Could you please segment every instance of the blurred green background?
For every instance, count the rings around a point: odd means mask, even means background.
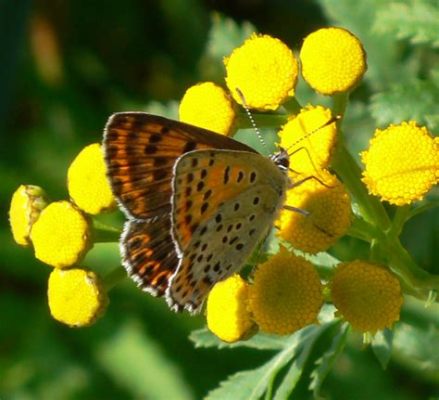
[[[49,315],[46,297],[46,283],[50,268],[35,260],[30,249],[22,249],[13,243],[7,221],[10,196],[20,183],[41,185],[54,200],[68,198],[65,182],[68,165],[84,145],[101,140],[102,127],[112,112],[128,110],[147,110],[176,117],[177,102],[188,86],[202,80],[223,81],[222,58],[252,30],[251,23],[258,31],[279,37],[297,50],[305,36],[316,28],[333,23],[336,15],[326,12],[322,5],[329,2],[266,0],[209,1],[191,0],[60,1],[0,0],[0,213],[0,399],[200,399],[230,374],[243,369],[255,368],[269,357],[271,353],[246,349],[195,349],[187,336],[192,330],[204,326],[204,316],[192,317],[171,313],[163,302],[141,292],[129,280],[118,286],[110,293],[111,304],[104,316],[91,328],[71,329],[56,322]],[[411,368],[411,360],[392,360],[386,372],[381,369],[370,349],[362,349],[360,337],[355,336],[329,378],[326,389],[329,399],[424,399],[438,394],[438,365],[433,376],[424,376],[420,368]],[[358,134],[352,146],[362,147],[375,126],[362,102],[372,88],[363,84],[356,94],[351,113]],[[86,265],[104,272],[119,264],[117,245],[96,245],[85,261]],[[430,250],[438,240],[429,236],[433,243],[425,250],[425,240],[411,243],[423,266],[437,265],[438,254]],[[340,15],[341,22],[361,19],[361,7],[350,15]],[[370,64],[372,73],[379,74],[372,47]],[[424,218],[422,232],[434,223],[437,214],[432,218]],[[299,92],[311,99],[313,95],[299,87]],[[419,313],[408,308],[408,318]],[[380,88],[379,79],[374,79],[375,89]],[[414,231],[419,225],[408,227]]]

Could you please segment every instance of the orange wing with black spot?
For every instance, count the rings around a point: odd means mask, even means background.
[[[105,128],[103,144],[105,158],[109,180],[114,194],[127,215],[135,218],[148,219],[163,215],[169,215],[171,208],[171,203],[173,167],[178,157],[192,150],[217,148],[222,149],[231,149],[256,152],[249,147],[228,137],[200,128],[183,123],[144,113],[129,112],[115,114],[111,116]]]
[[[178,160],[175,168],[172,220],[173,235],[180,255],[178,268],[172,277],[166,293],[168,304],[175,310],[186,309],[191,312],[199,311],[207,294],[215,283],[238,271],[249,257],[257,245],[265,236],[271,228],[278,211],[282,204],[287,186],[287,175],[269,159],[258,154],[242,151],[220,150],[201,150],[186,154]]]
[[[168,286],[170,277],[174,272],[178,263],[178,259],[172,239],[170,229],[170,222],[169,218],[161,218],[152,223],[147,221],[137,220],[131,220],[126,222],[121,239],[121,249],[123,262],[129,276],[136,282],[139,287],[155,296],[163,296]]]
[[[127,112],[112,115],[106,124],[103,143],[104,155],[107,167],[107,173],[112,190],[122,209],[129,218],[121,238],[121,249],[124,265],[129,274],[138,285],[154,295],[163,295],[170,278],[177,269],[178,261],[175,245],[171,233],[171,218],[172,181],[175,162],[181,155],[194,150],[217,148],[242,150],[254,152],[251,148],[230,138],[193,126],[161,117],[138,112]]]

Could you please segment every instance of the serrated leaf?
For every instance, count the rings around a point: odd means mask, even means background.
[[[242,400],[255,400],[260,398],[265,392],[279,371],[296,355],[298,350],[308,341],[313,341],[323,327],[313,325],[305,328],[289,337],[285,344],[285,348],[264,365],[254,370],[240,372],[231,376],[225,381],[221,382],[219,387],[208,393],[206,400],[221,400],[225,399]]]
[[[283,352],[266,364],[261,367],[254,370],[241,372],[231,376],[227,381],[221,383],[219,387],[208,393],[206,400],[222,400],[226,399],[243,400],[255,400],[260,398],[266,390],[271,377],[277,373],[289,360],[292,355],[288,354],[289,358],[285,357],[287,354]]]
[[[375,335],[371,344],[373,352],[377,358],[381,365],[383,369],[386,369],[391,356],[392,349],[393,335],[393,331],[389,330],[390,329],[386,329],[382,331],[378,331]]]
[[[286,374],[277,389],[273,400],[280,400],[287,399],[293,391],[302,375],[305,364],[307,362],[311,352],[317,339],[324,334],[330,329],[334,327],[338,322],[331,321],[333,322],[319,326],[314,335],[309,337],[308,340],[302,342],[296,352],[296,356],[292,362]]]
[[[416,1],[395,1],[382,7],[377,11],[374,29],[379,32],[390,33],[401,39],[407,39],[414,44],[428,44],[435,48],[439,47],[439,10],[436,2],[418,0]]]
[[[232,19],[218,13],[214,13],[212,17],[212,25],[209,33],[208,44],[206,50],[206,54],[212,58],[222,62],[223,57],[229,55],[235,47],[240,46],[252,33],[256,32],[256,28],[249,22],[243,22],[240,26]]]
[[[235,47],[239,46],[254,32],[256,32],[256,28],[248,22],[244,22],[239,25],[233,20],[215,12],[212,17],[212,22],[205,51],[200,61],[199,67],[201,80],[223,81],[224,77],[224,68],[223,61],[224,57],[229,56]]]
[[[372,97],[370,109],[373,116],[379,125],[384,126],[393,123],[397,123],[408,120],[414,120],[423,125],[437,121],[437,116],[439,113],[439,92],[438,88],[428,81],[423,81],[418,80],[410,82],[405,82],[402,84],[393,85],[390,89],[385,92],[379,93]],[[433,129],[435,126],[428,126]]]
[[[283,400],[288,398],[288,397],[294,389],[302,374],[303,369],[303,365],[309,355],[309,351],[302,351],[299,357],[293,360],[282,382],[278,388],[275,393],[274,400]]]
[[[325,379],[331,370],[334,363],[339,355],[343,351],[346,341],[347,335],[349,331],[348,324],[345,323],[340,325],[339,332],[334,336],[330,347],[322,356],[317,362],[317,367],[312,371],[311,376],[311,382],[309,387],[313,392],[315,398],[319,398],[322,385]]]
[[[262,350],[276,350],[283,349],[288,342],[289,337],[285,337],[260,333],[245,341],[241,341],[234,343],[227,343],[222,341],[207,329],[205,328],[194,331],[189,335],[189,339],[194,343],[196,348],[203,348],[216,347],[220,349],[225,348],[247,347]]]

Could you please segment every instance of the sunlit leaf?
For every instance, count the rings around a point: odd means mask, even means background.
[[[381,365],[383,369],[386,369],[391,356],[392,348],[393,335],[393,331],[386,328],[385,330],[377,332],[374,337],[371,345],[373,352],[377,358]]]
[[[343,350],[346,343],[347,335],[349,331],[348,324],[345,323],[340,325],[340,328],[337,334],[333,337],[331,345],[318,361],[316,367],[311,374],[311,379],[310,388],[313,392],[316,398],[320,397],[320,391],[323,383],[325,379],[331,370],[337,358]]]
[[[227,343],[222,341],[207,329],[202,329],[191,332],[189,338],[195,345],[195,347],[202,348],[215,347],[220,348],[248,347],[263,350],[276,350],[283,349],[288,342],[288,337],[279,336],[260,333],[247,340],[234,343]]]
[[[103,343],[96,349],[96,355],[102,366],[118,384],[123,386],[137,398],[168,399],[192,399],[193,395],[190,389],[185,383],[181,372],[173,363],[160,349],[155,341],[151,339],[138,322],[132,321],[122,325]]]

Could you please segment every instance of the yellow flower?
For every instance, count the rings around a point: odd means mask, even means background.
[[[31,185],[20,185],[13,195],[12,198],[9,211],[9,219],[12,232],[15,242],[22,246],[29,246],[31,242],[29,237],[32,226],[38,218],[41,212],[46,206],[47,202],[45,193],[43,189],[37,186]]]
[[[51,314],[53,318],[72,327],[81,327],[91,325],[103,312],[108,302],[107,295],[99,278],[94,272],[82,269],[77,268],[65,270],[55,269],[51,272],[48,283],[48,301]]]
[[[79,209],[72,204],[66,201],[60,201],[49,204],[41,213],[39,218],[32,227],[31,234],[31,239],[34,246],[35,254],[36,258],[43,262],[58,268],[62,268],[70,266],[77,263],[91,246],[89,224],[86,218]]]
[[[366,55],[360,41],[351,33],[344,29],[331,27],[317,30],[306,37],[302,46],[300,53],[300,58],[302,66],[302,74],[304,78],[313,89],[322,94],[326,95],[330,95],[351,90],[359,81],[365,73],[367,67],[366,62]]]
[[[325,170],[321,170],[318,177],[321,181],[311,178],[305,182],[287,191],[285,204],[303,210],[310,214],[306,215],[286,209],[282,210],[276,224],[279,228],[278,236],[291,243],[296,248],[311,253],[327,250],[333,244],[348,230],[352,218],[350,197],[344,187],[338,179]]]
[[[300,173],[306,175],[314,175],[318,169],[326,168],[329,164],[331,155],[336,141],[337,128],[335,123],[324,126],[332,117],[330,109],[319,106],[307,106],[297,115],[289,118],[288,122],[284,125],[279,133],[280,139],[280,146],[285,149],[292,155],[290,159],[291,168]]]
[[[87,213],[92,214],[97,214],[101,212],[115,208],[116,204],[109,185],[106,175],[106,169],[100,144],[96,143],[84,148],[77,156],[68,169],[67,183],[69,194],[71,198],[77,206]]]
[[[297,257],[281,247],[280,252],[258,267],[254,275],[254,281],[249,290],[249,308],[253,315],[253,319],[259,326],[262,331],[278,334],[290,334],[309,324],[315,323],[323,302],[322,287],[319,277],[313,265],[301,257]]]
[[[392,204],[399,205],[409,204],[417,200],[421,200],[425,195],[439,180],[439,139],[431,136],[426,128],[417,126],[414,120],[396,125],[391,125],[383,130],[377,129],[370,143],[369,149],[361,154],[362,160],[365,165],[365,169],[363,173],[363,180],[371,194],[376,195]]]
[[[293,96],[298,74],[298,63],[292,51],[280,40],[266,35],[258,35],[254,34],[240,47],[235,49],[229,57],[224,60],[226,68],[226,83],[235,101],[242,105],[242,100],[236,89],[240,90],[244,96],[247,104],[250,108],[262,110],[276,110],[288,97]]]
[[[375,333],[376,331],[391,327],[393,323],[399,320],[400,311],[403,301],[400,284],[397,278],[385,268],[375,264],[359,260],[353,262],[340,264],[336,269],[330,284],[332,301],[334,305],[342,315],[352,326],[356,330],[363,332]]]
[[[184,122],[226,135],[230,134],[235,120],[235,112],[230,98],[223,88],[211,82],[203,82],[188,88],[180,103],[179,112],[180,121]]]
[[[237,273],[227,279],[216,284],[211,291],[207,300],[207,325],[210,330],[223,341],[228,342],[237,342],[235,341],[246,339],[256,331],[255,325],[251,319],[247,307],[248,289],[248,285]]]

